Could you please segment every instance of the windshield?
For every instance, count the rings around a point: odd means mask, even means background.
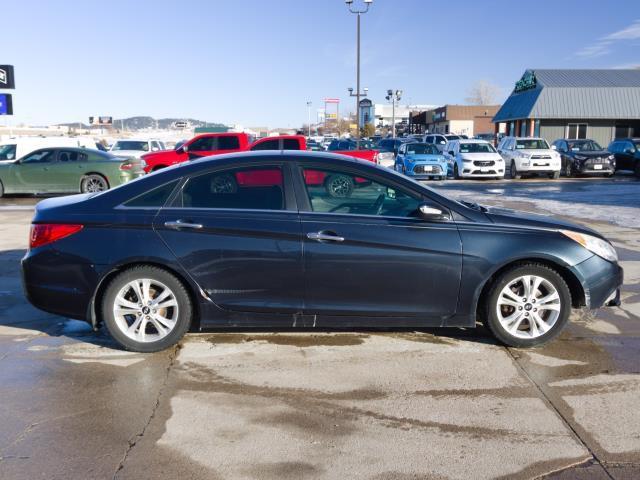
[[[433,144],[412,143],[407,145],[406,148],[407,154],[429,154],[436,155],[441,154]]]
[[[149,149],[148,142],[144,141],[117,141],[113,146],[111,150],[114,151],[121,151],[128,150],[139,151],[143,151],[147,152]]]
[[[587,141],[583,142],[568,142],[569,150],[574,151],[602,151],[603,149],[597,142],[593,141]]]
[[[460,153],[496,153],[494,147],[489,144],[485,143],[460,143]]]
[[[543,139],[518,139],[516,143],[516,149],[521,150],[519,149],[536,150],[545,150],[549,149],[547,142]]]
[[[0,145],[0,161],[5,160],[15,160],[16,156],[16,145],[14,144],[7,144],[3,145]]]

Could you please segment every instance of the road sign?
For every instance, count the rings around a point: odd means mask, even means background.
[[[179,129],[183,129],[187,128],[188,124],[186,121],[178,121],[174,122],[174,128]]]
[[[9,94],[0,94],[0,115],[13,115],[12,96]]]
[[[334,104],[340,103],[340,99],[336,98],[325,98],[324,101],[324,103],[336,103]]]
[[[11,65],[0,65],[0,89],[15,89],[14,67]]]

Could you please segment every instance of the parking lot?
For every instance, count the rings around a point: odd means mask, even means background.
[[[0,410],[0,478],[24,479],[111,478],[350,478],[400,479],[419,478],[638,478],[640,474],[640,373],[638,362],[640,348],[640,183],[632,177],[617,176],[612,179],[442,182],[431,184],[453,197],[566,218],[596,228],[614,242],[626,273],[621,307],[574,313],[571,324],[560,339],[536,350],[509,349],[498,345],[484,329],[352,331],[223,331],[188,335],[176,348],[156,354],[136,354],[119,350],[104,331],[93,333],[87,324],[39,312],[27,303],[21,291],[19,261],[25,251],[34,198],[10,197],[0,200]]]

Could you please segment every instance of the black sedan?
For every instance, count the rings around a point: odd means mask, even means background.
[[[613,246],[599,234],[583,227],[549,218],[454,201],[389,169],[338,155],[287,151],[243,153],[214,157],[170,167],[106,192],[49,199],[37,204],[27,253],[22,262],[24,289],[31,303],[43,310],[105,326],[122,347],[141,352],[157,351],[175,344],[190,328],[245,327],[473,327],[480,318],[504,344],[522,347],[538,345],[556,337],[567,322],[572,307],[596,308],[606,304],[618,304],[622,273]],[[355,187],[339,199],[327,193],[327,180],[338,177],[350,179]]]
[[[615,157],[608,151],[600,146],[597,142],[588,139],[572,140],[559,139],[552,144],[561,156],[562,168],[563,174],[567,177],[582,175],[603,175],[610,176],[614,175],[616,168],[616,164]]]

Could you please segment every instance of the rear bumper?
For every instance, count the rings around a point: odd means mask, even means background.
[[[596,255],[573,267],[575,272],[582,284],[585,295],[585,301],[587,308],[594,309],[604,306],[616,306],[620,305],[620,289],[623,283],[623,269],[617,264],[607,261]]]
[[[21,263],[22,267],[22,285],[27,300],[35,307],[46,312],[75,319],[89,321],[90,307],[94,293],[99,283],[101,266],[87,263],[66,262],[55,251],[35,249],[27,252]]]

